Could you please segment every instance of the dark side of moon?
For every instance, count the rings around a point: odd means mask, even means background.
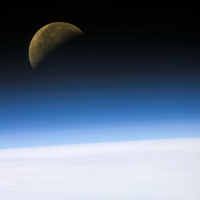
[[[36,68],[40,62],[41,62],[50,54],[62,45],[72,39],[78,36],[83,35],[83,33],[80,29],[73,25],[65,22],[55,22],[46,25],[37,31],[35,35],[33,37],[30,43],[29,48],[29,60],[31,65],[33,69],[37,69]]]

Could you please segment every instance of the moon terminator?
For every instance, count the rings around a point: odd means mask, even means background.
[[[36,68],[40,62],[42,62],[44,58],[50,54],[66,42],[77,36],[83,35],[83,33],[80,29],[73,25],[69,23],[63,22],[53,22],[55,23],[51,23],[44,26],[36,32],[31,41],[29,47],[29,60],[31,65],[33,69],[37,69]]]

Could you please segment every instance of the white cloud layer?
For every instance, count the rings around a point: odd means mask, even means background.
[[[13,149],[4,149],[0,150],[0,196],[2,200],[33,200],[37,199],[44,200],[64,200],[68,199],[73,200],[131,200],[135,199],[140,200],[200,200],[200,138],[192,139],[171,139],[108,143],[88,144],[59,146]]]

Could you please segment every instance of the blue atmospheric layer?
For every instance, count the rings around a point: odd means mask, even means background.
[[[106,82],[104,79],[94,80],[75,80],[68,82],[63,79],[46,80],[34,83],[34,80],[15,83],[11,83],[0,90],[0,136],[1,140],[0,147],[13,146],[21,146],[57,144],[74,143],[115,141],[141,139],[181,137],[199,137],[197,130],[199,126],[200,113],[200,84],[189,81],[170,82],[170,78],[163,82],[157,77],[158,80],[142,82],[132,82],[125,79],[121,80],[114,79]],[[154,132],[143,128],[150,126],[148,125],[157,125],[160,127]],[[178,121],[179,125],[170,127],[168,134],[164,130],[167,123],[176,124]],[[198,122],[189,126],[191,130],[186,132],[185,122]],[[137,128],[132,131],[128,127],[135,127],[139,126],[144,127],[139,129],[140,133],[136,133]],[[164,124],[162,129],[160,124]],[[182,121],[183,126],[179,124]]]

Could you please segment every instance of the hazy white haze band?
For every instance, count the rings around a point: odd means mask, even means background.
[[[145,200],[153,199],[156,200],[166,200],[170,199],[177,200],[200,200],[200,194],[199,190],[200,180],[200,161],[199,157],[200,147],[200,138],[194,138],[192,139],[171,139],[138,141],[128,142],[103,143],[44,147],[13,149],[5,149],[0,150],[0,195],[2,199],[10,200],[17,199],[23,200],[28,199],[32,200],[36,199],[45,200],[62,200],[66,199],[79,200],[90,200],[94,199],[113,200],[130,200],[134,199]]]

